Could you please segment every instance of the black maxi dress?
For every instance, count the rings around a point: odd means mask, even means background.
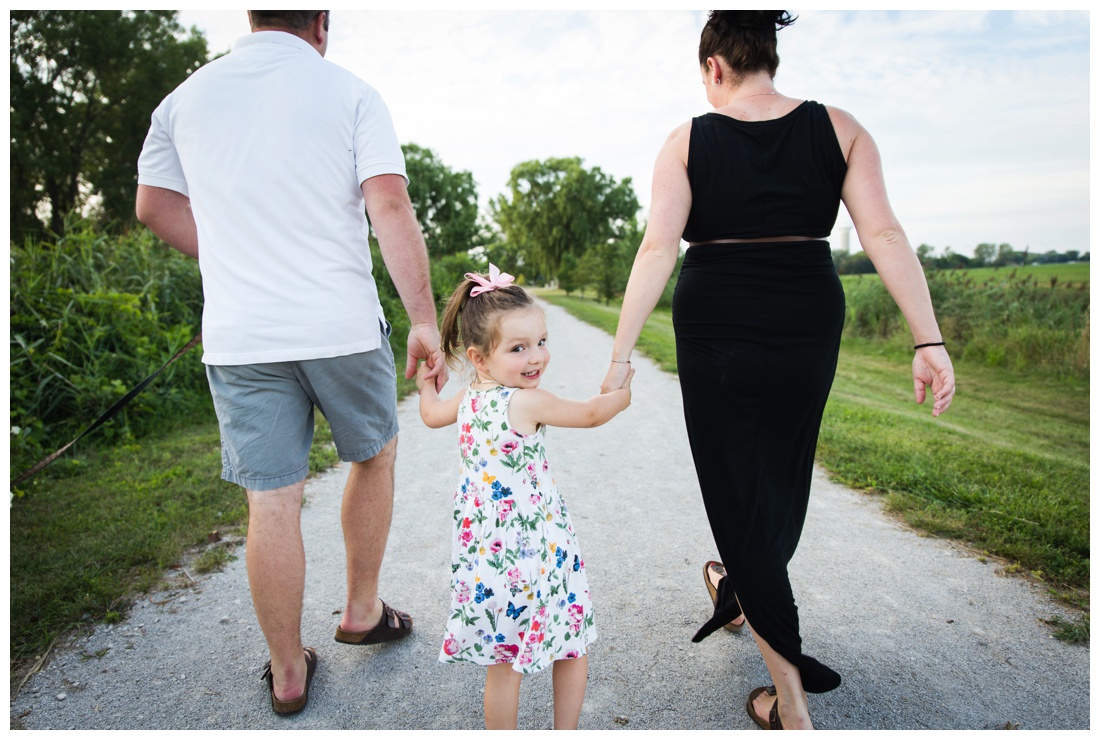
[[[693,119],[687,168],[694,201],[683,239],[696,244],[688,248],[674,294],[673,315],[679,372],[689,440],[709,521],[727,576],[720,582],[715,613],[693,639],[698,642],[744,611],[753,628],[772,648],[800,669],[804,690],[817,693],[834,690],[841,680],[836,672],[802,652],[797,609],[787,571],[801,534],[806,513],[819,426],[835,371],[845,307],[843,291],[832,262],[827,236],[835,223],[847,166],[824,105],[808,100],[778,120],[745,122],[715,112]],[[775,236],[807,236],[810,241],[697,244],[718,239],[756,239]]]

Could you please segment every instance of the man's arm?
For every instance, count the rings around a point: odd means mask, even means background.
[[[411,378],[417,371],[418,360],[423,359],[430,369],[427,377],[434,378],[437,391],[441,390],[447,379],[446,365],[443,359],[432,291],[426,247],[402,175],[387,174],[368,178],[361,185],[368,216],[377,237],[385,264],[411,321],[405,378]]]
[[[188,197],[174,190],[139,184],[137,190],[135,212],[139,221],[144,224],[157,236],[170,246],[191,257],[198,258],[198,248],[197,231]]]

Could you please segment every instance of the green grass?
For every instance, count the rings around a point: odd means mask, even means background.
[[[182,561],[189,549],[207,545],[211,531],[242,534],[248,513],[243,489],[220,479],[221,466],[219,433],[212,409],[205,415],[128,445],[100,448],[84,446],[56,462],[23,486],[24,495],[13,501],[10,513],[10,646],[13,672],[42,654],[56,637],[75,627],[96,621],[116,622],[124,618],[135,596],[158,585],[169,567]],[[337,462],[327,424],[319,417],[310,462],[311,474],[323,470]],[[193,565],[196,572],[220,569],[233,556],[224,545],[206,548]]]
[[[1087,610],[1089,579],[1089,379],[1026,374],[966,361],[955,366],[959,391],[950,411],[937,419],[913,401],[910,368],[911,354],[869,339],[844,339],[837,374],[823,420],[817,459],[835,479],[855,488],[882,495],[888,507],[913,526],[936,535],[950,537],[1012,562],[1010,569],[1026,571],[1047,583],[1055,594]],[[657,310],[647,324],[638,347],[667,370],[676,372],[674,343],[669,312]],[[539,295],[582,319],[613,333],[619,308],[546,290]]]
[[[1071,288],[1075,288],[1083,283],[1088,284],[1090,280],[1090,263],[1086,262],[1076,263],[1040,264],[1025,266],[1013,266],[972,268],[958,271],[971,276],[976,280],[985,280],[991,278],[1005,278],[1015,270],[1017,277],[1022,279],[1033,278],[1039,286],[1049,286],[1051,278],[1056,278],[1057,285],[1064,287],[1069,283]]]

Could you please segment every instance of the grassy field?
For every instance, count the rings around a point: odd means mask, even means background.
[[[886,505],[913,526],[934,534],[957,539],[980,551],[1009,560],[1008,571],[1024,570],[1047,583],[1055,595],[1087,610],[1089,598],[1089,387],[1087,379],[1053,378],[963,362],[956,367],[959,391],[949,413],[937,419],[913,401],[908,355],[870,340],[845,339],[819,442],[818,461],[836,479],[855,488],[883,495]],[[672,373],[676,371],[674,342],[669,312],[656,312],[645,327],[638,349]],[[619,308],[549,290],[539,294],[589,323],[613,333]]]
[[[16,673],[42,655],[57,637],[74,627],[95,621],[117,621],[125,615],[135,595],[157,585],[188,550],[200,546],[207,548],[191,566],[201,572],[233,557],[225,546],[243,536],[248,511],[242,489],[220,480],[221,463],[218,427],[211,410],[208,420],[195,420],[136,443],[100,449],[85,446],[78,454],[65,456],[27,483],[24,495],[13,502],[10,514],[10,628],[11,672]],[[311,472],[323,470],[337,462],[327,425],[321,420],[310,459]]]
[[[1013,273],[1020,279],[1032,278],[1040,286],[1049,286],[1052,278],[1056,278],[1056,284],[1065,287],[1068,283],[1070,288],[1076,288],[1083,283],[1087,285],[1090,281],[1090,262],[1078,262],[1076,263],[1039,264],[1025,266],[1015,266],[972,268],[961,271],[980,281],[991,279],[1005,279]]]

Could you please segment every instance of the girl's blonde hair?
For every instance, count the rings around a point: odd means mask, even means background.
[[[489,355],[499,339],[499,315],[510,311],[528,309],[535,306],[534,301],[524,289],[516,285],[501,287],[471,297],[469,292],[480,284],[467,276],[459,285],[448,300],[443,312],[441,324],[441,347],[449,366],[458,371],[466,358],[464,348],[474,347],[485,356]]]

